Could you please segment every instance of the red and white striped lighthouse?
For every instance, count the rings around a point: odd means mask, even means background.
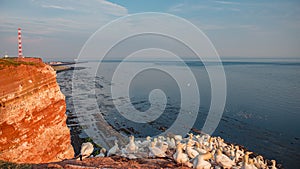
[[[25,58],[23,56],[22,49],[22,45],[21,32],[21,28],[18,28],[18,57],[21,58]]]

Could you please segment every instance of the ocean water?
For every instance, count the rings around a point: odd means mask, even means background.
[[[87,125],[87,128],[102,130],[97,124],[97,119],[95,115],[100,114],[111,127],[124,135],[132,134],[138,137],[142,137],[160,134],[173,125],[181,109],[189,116],[189,112],[197,105],[199,109],[198,113],[193,118],[197,119],[191,127],[201,130],[206,119],[211,102],[211,84],[205,67],[201,62],[189,61],[183,63],[175,61],[128,62],[123,63],[128,69],[120,72],[119,81],[112,83],[112,78],[120,61],[107,61],[98,66],[99,62],[90,62],[78,64],[79,69],[58,73],[57,78],[62,91],[66,96],[68,112],[73,112],[72,116],[82,116],[86,114],[93,114],[95,118],[86,120],[94,125]],[[262,155],[268,159],[275,159],[286,168],[298,168],[300,164],[300,84],[300,62],[294,61],[259,61],[225,61],[223,65],[226,76],[227,91],[225,108],[219,124],[213,135],[222,137],[228,142],[242,145],[252,151]],[[136,74],[135,78],[131,79],[127,95],[124,88],[124,97],[113,98],[111,92],[114,87],[127,87],[123,83],[132,69],[153,67],[170,71],[172,75],[153,69]],[[200,94],[200,104],[196,103],[193,97],[183,97],[180,90],[181,85],[193,86],[189,83],[187,67],[191,70],[197,83],[197,88]],[[118,111],[117,106],[122,106],[122,110],[129,111],[133,108],[140,112],[144,112],[145,119],[157,116],[157,112],[163,111],[161,115],[154,120],[144,123],[139,123],[126,118],[123,113]],[[69,127],[76,126],[76,117],[69,120]],[[196,89],[192,88],[184,92],[192,96]],[[151,93],[155,89],[160,89],[165,95]],[[212,61],[206,66],[216,66]],[[77,92],[71,91],[75,84]],[[182,128],[188,125],[182,122]],[[161,100],[165,101],[162,105]],[[184,102],[185,106],[180,105]]]

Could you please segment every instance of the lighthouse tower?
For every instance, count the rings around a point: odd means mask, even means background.
[[[21,28],[18,28],[18,57],[20,58],[24,58],[22,51],[22,45],[21,32]]]

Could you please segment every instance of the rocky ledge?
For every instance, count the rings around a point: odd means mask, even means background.
[[[21,59],[15,58],[8,58],[6,59],[0,59],[0,160],[21,163],[45,163],[59,161],[74,157],[74,151],[71,145],[70,132],[66,124],[66,108],[65,97],[61,92],[56,80],[56,74],[51,66],[44,64],[40,58],[25,58]]]

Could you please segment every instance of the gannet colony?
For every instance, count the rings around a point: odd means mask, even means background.
[[[255,155],[251,152],[246,150],[240,146],[226,143],[221,137],[213,137],[207,134],[193,135],[191,132],[186,139],[179,135],[173,135],[168,137],[160,136],[154,138],[148,137],[144,140],[135,140],[134,136],[129,136],[129,143],[122,147],[119,146],[117,140],[115,140],[115,145],[107,151],[104,147],[100,151],[100,153],[94,157],[101,157],[117,155],[131,159],[144,158],[165,158],[173,160],[178,164],[197,169],[222,169],[220,168],[229,169],[276,169],[276,161],[274,160],[269,161],[265,159],[260,155]],[[90,157],[94,149],[93,145],[90,143],[83,143],[81,149],[80,160]]]

